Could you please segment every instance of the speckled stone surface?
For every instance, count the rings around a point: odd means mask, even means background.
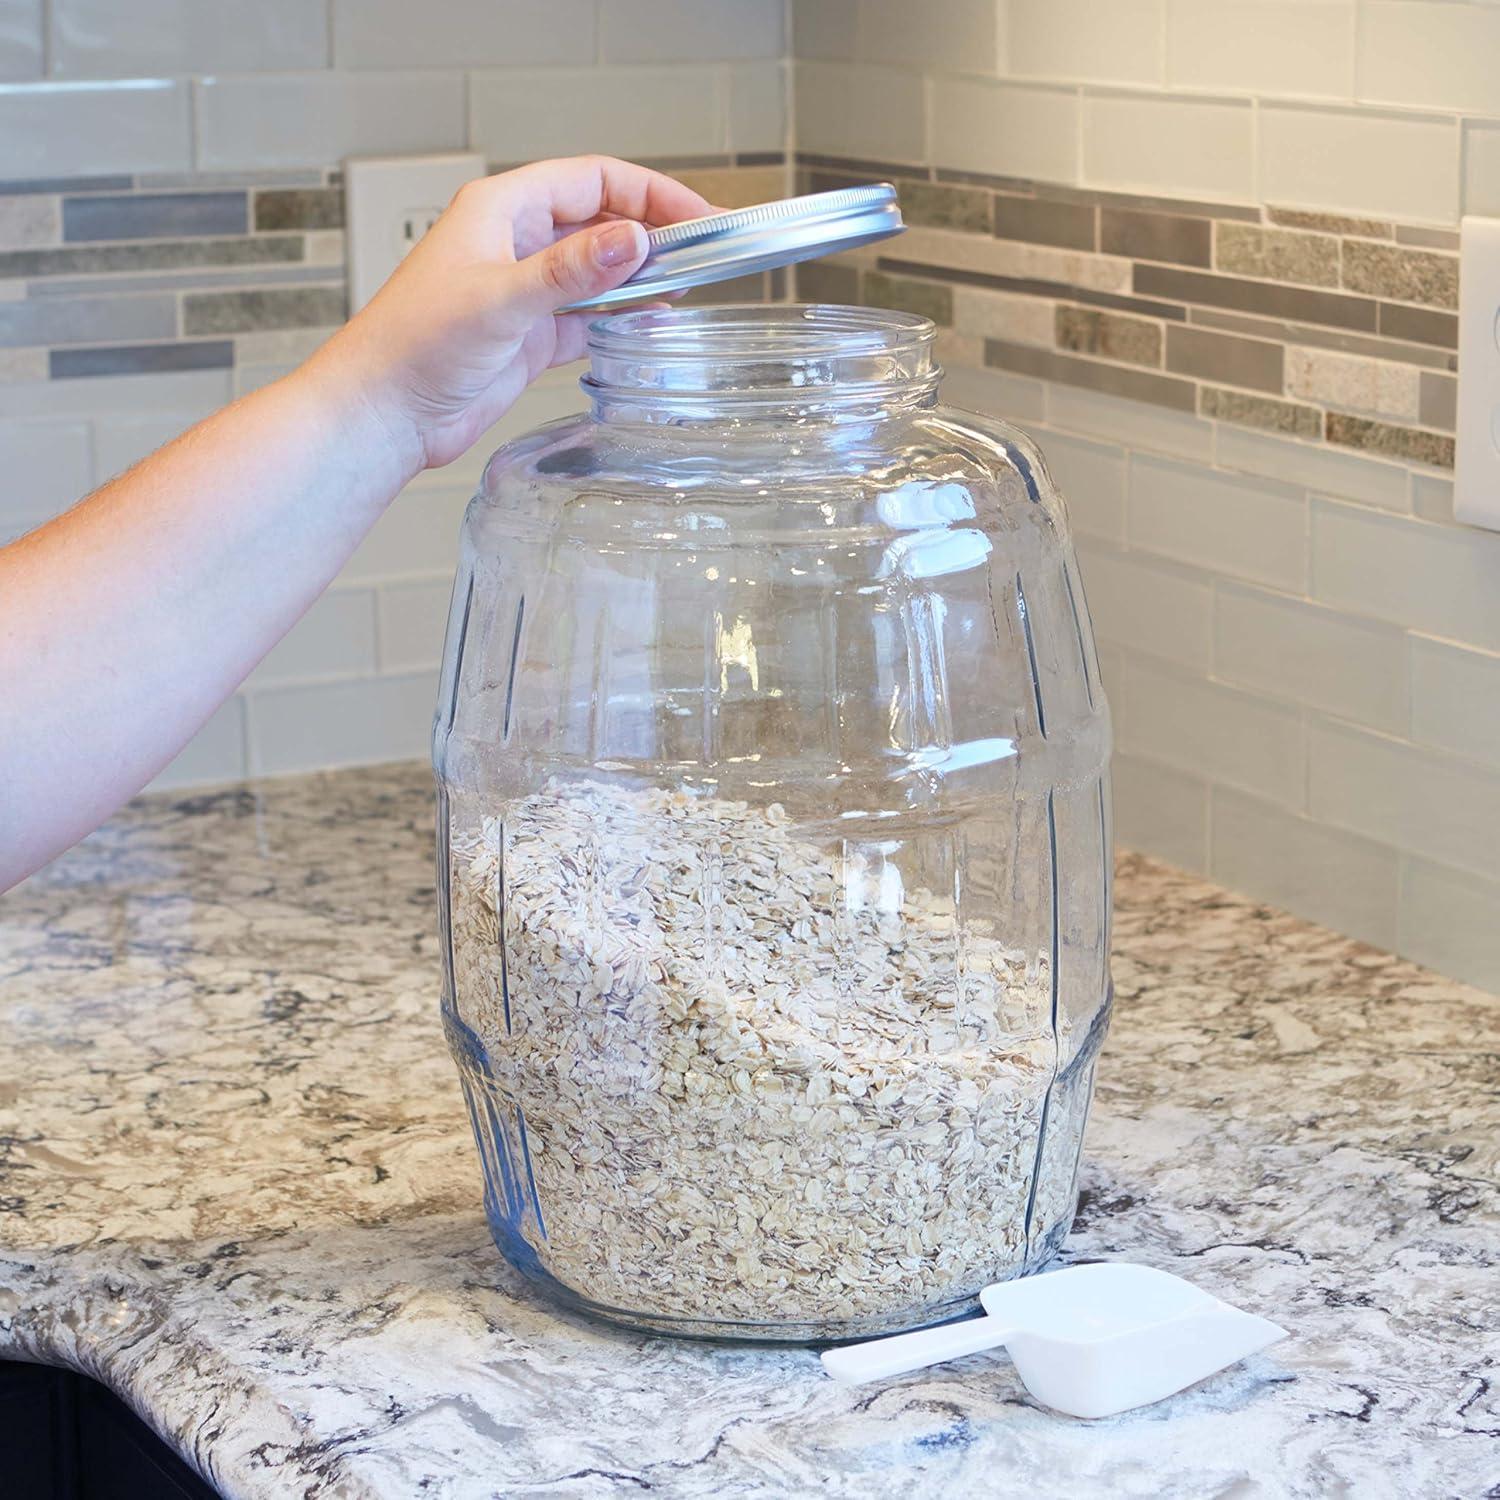
[[[1065,1258],[1127,1257],[1172,1270],[1291,1329],[1293,1338],[1161,1405],[1094,1424],[1057,1417],[1031,1402],[1001,1354],[852,1391],[833,1386],[808,1350],[697,1345],[616,1332],[550,1310],[516,1282],[489,1244],[470,1134],[439,1026],[428,776],[404,766],[142,802],[0,906],[0,1355],[72,1365],[102,1377],[229,1496],[884,1496],[1481,1497],[1500,1484],[1497,1041],[1500,1001],[1138,858],[1124,860],[1117,889],[1116,1014],[1086,1156],[1084,1206]]]

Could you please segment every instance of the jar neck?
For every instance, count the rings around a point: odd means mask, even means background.
[[[592,324],[589,334],[590,371],[580,383],[591,398],[596,419],[608,423],[751,425],[864,422],[934,404],[941,371],[932,361],[933,323],[909,314],[857,307],[749,304],[695,308],[654,309],[611,316]]]

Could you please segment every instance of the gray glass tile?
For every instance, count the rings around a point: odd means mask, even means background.
[[[1034,194],[1035,185],[1031,180],[1001,175],[953,169],[937,168],[933,175],[938,182],[976,186],[1016,194]],[[905,168],[908,173],[913,169]]]
[[[95,197],[65,197],[63,203],[63,237],[65,241],[131,240],[243,234],[248,228],[248,206],[245,192],[213,192],[205,193],[119,195]]]
[[[1194,412],[1196,388],[1192,382],[1125,366],[1115,365],[1002,340],[985,340],[985,364],[1013,372],[1143,401],[1185,412]]]
[[[1457,378],[1453,376],[1425,370],[1420,377],[1419,398],[1419,419],[1423,425],[1451,432],[1456,431]]]
[[[245,265],[239,268],[170,270],[138,275],[114,275],[87,277],[53,277],[29,283],[27,291],[30,298],[50,298],[135,292],[202,290],[329,282],[334,268],[324,265],[272,265]]]
[[[152,296],[30,300],[0,302],[0,346],[42,346],[169,338],[177,333],[176,298],[170,294]]]
[[[1460,234],[1456,231],[1416,226],[1397,225],[1395,232],[1397,243],[1456,252],[1460,249]]]
[[[0,180],[0,195],[47,193],[128,191],[135,187],[135,180],[129,175],[99,175],[95,176]]]
[[[756,167],[785,165],[786,153],[779,151],[750,151],[733,153],[732,161],[736,167]]]
[[[273,329],[332,326],[343,322],[346,315],[346,294],[343,286],[313,286],[293,288],[193,293],[183,298],[184,332],[191,336]]]
[[[1186,310],[1179,305],[1120,294],[1099,292],[1069,284],[1034,278],[1019,278],[958,268],[934,266],[890,257],[880,257],[877,262],[879,270],[959,283],[1019,294],[1053,298],[1177,321],[1186,320]]]
[[[1277,343],[1249,339],[1189,326],[1173,326],[1168,329],[1166,363],[1169,370],[1231,386],[1239,386],[1280,394],[1283,388],[1284,347]]]
[[[296,234],[264,237],[242,236],[236,238],[93,245],[0,252],[0,279],[173,269],[197,266],[283,264],[304,260],[304,239]]]
[[[812,167],[820,167],[859,175],[866,180],[887,180],[899,177],[911,178],[915,175],[927,176],[925,169],[914,168],[911,163],[899,164],[868,159],[836,157],[818,153],[797,152],[796,158],[797,164]]]
[[[1137,259],[1207,267],[1211,262],[1212,225],[1208,219],[1105,207],[1100,210],[1100,248],[1105,252]]]
[[[1323,348],[1423,366],[1448,371],[1455,366],[1455,355],[1438,349],[1361,334],[1349,333],[1302,324],[1204,308],[1192,308],[1188,319],[1194,324],[1290,344]]]
[[[1093,251],[1097,241],[1097,211],[1093,205],[1071,203],[1001,194],[994,197],[994,233],[1001,238]]]
[[[855,267],[811,261],[795,266],[795,296],[798,301],[822,303],[847,304],[857,303],[859,299],[859,274]]]
[[[53,350],[50,355],[50,377],[56,379],[124,375],[227,368],[233,364],[233,344],[226,340],[214,340],[111,347]]]
[[[862,300],[865,304],[908,312],[927,318],[942,326],[951,326],[953,318],[952,288],[948,285],[892,275],[878,271],[869,271],[862,276]]]
[[[1340,293],[1236,278],[1151,264],[1137,264],[1134,271],[1134,290],[1138,293],[1300,321],[1370,332],[1376,331],[1376,304],[1373,300]]]
[[[321,168],[258,168],[250,170],[146,173],[139,177],[139,186],[145,190],[184,190],[197,191],[232,188],[317,187],[324,185],[326,175]]]
[[[1434,345],[1449,349],[1456,349],[1458,341],[1458,319],[1454,314],[1422,308],[1382,302],[1379,306],[1379,332],[1387,337]]]
[[[1049,183],[1036,184],[1037,195],[1068,201],[1096,203],[1103,207],[1111,207],[1130,211],[1216,219],[1231,219],[1259,222],[1262,217],[1259,208],[1248,205],[1183,199],[1081,188]]]

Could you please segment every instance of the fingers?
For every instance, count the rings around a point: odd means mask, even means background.
[[[631,218],[606,222],[570,235],[514,264],[507,271],[505,320],[518,329],[569,304],[611,289],[626,281],[644,259],[647,247],[646,231]]]
[[[710,213],[710,206],[698,193],[665,174],[612,157],[586,156],[535,163],[487,180],[497,196],[508,202],[514,215],[523,205],[548,211],[554,222],[583,222],[605,212],[657,226]]]

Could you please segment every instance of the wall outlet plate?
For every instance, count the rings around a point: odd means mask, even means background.
[[[344,163],[346,206],[346,249],[351,313],[365,305],[465,183],[485,174],[486,164],[482,154],[452,153],[439,155],[349,158]]]
[[[1472,525],[1500,531],[1500,219],[1466,216],[1461,222],[1458,388],[1454,499],[1455,519]]]

